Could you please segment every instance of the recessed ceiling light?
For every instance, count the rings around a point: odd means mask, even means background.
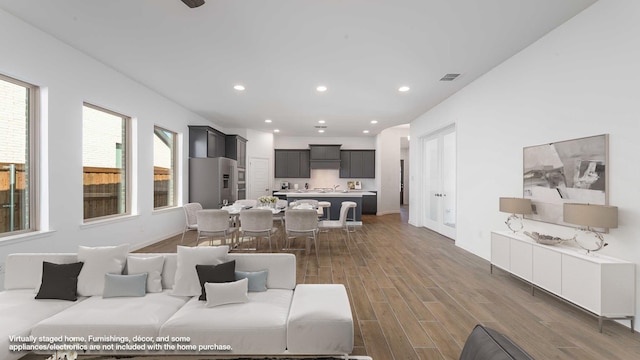
[[[272,120],[271,119],[267,119],[266,118],[265,123],[272,123]]]
[[[323,124],[325,124],[325,120],[319,120],[318,123]]]
[[[244,91],[245,89],[246,88],[242,85],[238,84],[236,86],[235,84],[233,88],[238,91]]]
[[[278,129],[274,129],[273,132],[278,133],[281,131]]]
[[[369,130],[363,130],[363,134],[364,132],[365,134],[369,133]]]
[[[370,123],[372,124],[376,124],[379,122],[376,120],[371,120]]]
[[[323,129],[318,130],[319,133],[323,133],[326,131]]]
[[[327,89],[327,87],[323,85],[319,85],[321,86],[317,86],[316,90],[319,92],[325,92]]]
[[[410,90],[410,87],[406,86],[402,86],[398,88],[398,91],[401,92],[406,92]]]

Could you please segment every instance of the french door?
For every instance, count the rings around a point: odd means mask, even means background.
[[[428,228],[455,240],[456,236],[456,139],[455,125],[453,125],[424,137],[422,142],[423,156],[423,225]]]

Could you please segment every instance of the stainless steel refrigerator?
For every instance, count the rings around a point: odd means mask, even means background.
[[[237,170],[237,160],[221,157],[215,158],[189,158],[189,202],[198,202],[206,209],[219,209],[222,205],[225,199],[230,205],[237,200],[238,187]]]

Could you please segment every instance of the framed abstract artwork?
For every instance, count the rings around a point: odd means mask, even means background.
[[[608,134],[594,136],[527,147],[523,148],[523,196],[532,200],[532,214],[524,216],[529,219],[569,226],[576,226],[563,222],[563,203],[584,203],[604,205],[608,205]]]

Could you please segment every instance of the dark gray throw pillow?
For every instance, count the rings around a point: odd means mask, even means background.
[[[196,269],[201,287],[201,293],[199,300],[207,301],[204,285],[206,283],[222,283],[235,281],[235,260],[233,260],[228,262],[216,265],[196,265]]]
[[[83,262],[79,262],[68,264],[57,264],[43,261],[42,281],[38,292],[35,299],[55,299],[73,301],[77,301],[77,288],[78,276],[83,266]]]

